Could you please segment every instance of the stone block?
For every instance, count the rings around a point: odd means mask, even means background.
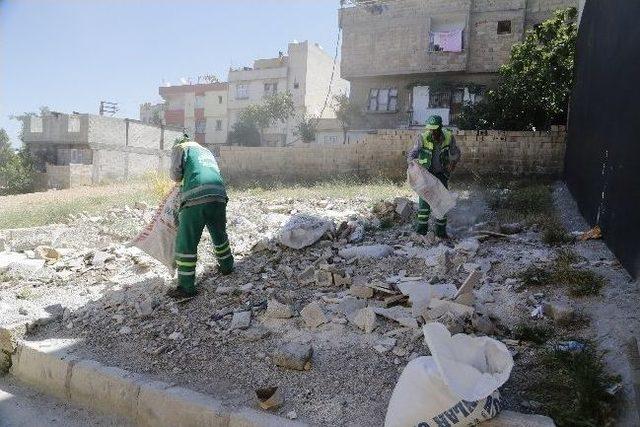
[[[133,416],[136,412],[138,394],[140,390],[141,377],[132,373],[116,367],[107,367],[96,361],[88,360],[82,360],[74,365],[69,385],[69,391],[72,402],[81,406],[90,407],[106,413],[115,413],[127,417]]]
[[[328,319],[320,306],[317,302],[313,302],[302,308],[301,315],[307,327],[312,328],[316,328],[321,325],[328,322]]]
[[[273,360],[276,366],[302,371],[311,369],[311,359],[313,352],[312,346],[308,344],[296,343],[288,343],[282,347],[276,350],[276,351],[273,355]]]
[[[71,374],[71,370],[74,364],[78,362],[78,358],[69,354],[67,349],[75,345],[76,340],[62,339],[50,339],[45,341],[33,342],[20,342],[12,359],[11,374],[20,380],[43,392],[63,399],[68,397],[67,380]]]
[[[216,427],[225,427],[229,425],[230,414],[223,408],[221,403],[210,396],[180,387],[170,387],[165,383],[153,381],[141,382],[136,415],[136,424],[140,426],[156,427],[161,426],[174,426],[195,427],[199,426]]]

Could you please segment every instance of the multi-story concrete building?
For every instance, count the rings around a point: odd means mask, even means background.
[[[136,177],[151,171],[160,171],[168,169],[173,142],[182,135],[182,129],[145,124],[137,120],[116,118],[89,114],[69,114],[52,112],[41,116],[28,116],[23,119],[23,141],[33,157],[40,181],[39,186],[46,188],[67,188],[82,185],[90,185]]]
[[[282,53],[276,58],[254,60],[253,66],[229,70],[229,96],[228,111],[230,127],[238,120],[240,112],[248,106],[261,103],[265,96],[287,91],[292,94],[295,111],[294,116],[285,123],[280,123],[264,131],[264,145],[280,146],[294,143],[297,138],[294,134],[295,125],[306,115],[322,118],[335,118],[335,112],[331,107],[334,95],[348,92],[348,82],[340,77],[340,63],[334,64],[333,58],[318,45],[306,41],[289,43],[287,54]]]
[[[179,86],[163,86],[159,88],[159,94],[165,100],[163,116],[165,124],[186,129],[189,134],[193,135],[194,139],[200,143],[210,145],[226,143],[228,123],[227,114],[228,83],[219,82],[215,83],[178,85]]]
[[[350,98],[366,112],[356,127],[367,129],[404,127],[422,125],[430,114],[440,114],[446,124],[454,124],[457,116],[465,103],[477,101],[485,88],[494,86],[498,69],[507,59],[513,45],[522,40],[525,32],[552,15],[554,10],[577,5],[577,0],[415,0],[383,1],[340,9],[340,24],[343,31],[342,56],[342,77],[351,83]]]

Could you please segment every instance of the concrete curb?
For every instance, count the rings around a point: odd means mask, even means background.
[[[78,358],[68,352],[78,340],[64,339],[52,339],[34,342],[29,342],[18,339],[5,328],[0,328],[2,343],[1,351],[11,355],[12,363],[9,372],[19,380],[46,394],[50,394],[78,405],[110,414],[117,414],[128,418],[140,426],[195,427],[303,427],[309,424],[293,421],[246,407],[238,408],[226,407],[214,397],[170,384],[152,380],[119,368],[106,366],[96,361]]]

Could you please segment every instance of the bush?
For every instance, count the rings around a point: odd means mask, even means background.
[[[33,191],[35,174],[32,159],[27,149],[23,148],[16,154],[9,145],[8,137],[3,129],[0,129],[0,195],[17,194],[29,192]]]

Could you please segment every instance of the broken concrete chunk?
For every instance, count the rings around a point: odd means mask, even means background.
[[[473,293],[474,288],[478,286],[481,280],[483,275],[480,270],[476,269],[470,273],[456,293],[454,300],[461,304],[468,305],[472,306],[475,301],[475,297]]]
[[[62,255],[55,249],[51,247],[47,246],[39,246],[34,249],[35,255],[37,259],[42,259],[48,262],[52,263],[58,260]]]
[[[371,288],[366,286],[353,284],[355,285],[350,286],[349,293],[353,296],[358,298],[367,299],[372,298],[374,294],[374,290]]]
[[[322,218],[301,214],[291,217],[289,220],[282,228],[279,235],[279,239],[280,243],[293,249],[301,249],[311,245],[318,241],[326,233],[332,230],[334,227],[332,222]]]
[[[457,289],[455,285],[451,283],[446,283],[442,284],[430,284],[431,292],[431,298],[440,299],[450,299],[454,298],[456,293],[457,293]]]
[[[338,252],[339,256],[346,259],[355,258],[361,259],[366,258],[383,258],[392,254],[394,249],[388,245],[370,245],[368,246],[355,246],[342,249]]]
[[[6,269],[6,276],[17,279],[27,279],[40,276],[48,269],[44,269],[45,260],[41,259],[22,259],[9,263]]]
[[[265,317],[271,319],[287,319],[293,317],[295,313],[294,312],[293,308],[289,305],[281,303],[275,299],[270,299],[268,302],[267,309],[265,313]]]
[[[439,318],[446,313],[449,312],[459,317],[468,317],[473,315],[474,311],[473,307],[446,300],[440,300],[432,299],[429,304],[429,310],[428,314],[431,319]]]
[[[329,321],[320,305],[316,302],[312,302],[303,308],[303,309],[300,313],[308,328],[316,328],[321,325]]]
[[[399,216],[403,222],[410,220],[413,212],[413,202],[406,198],[402,197],[398,197],[394,199],[395,211]]]
[[[312,346],[308,344],[294,343],[289,343],[278,349],[273,355],[273,359],[276,366],[302,371],[311,369],[311,359],[313,351]]]
[[[396,338],[385,337],[377,341],[373,348],[379,353],[385,353],[389,351],[394,348],[397,342]]]
[[[447,312],[438,317],[435,321],[444,325],[451,334],[455,334],[464,332],[464,321],[461,317],[456,315],[451,312]]]
[[[376,307],[372,307],[375,313],[381,316],[399,323],[402,326],[410,328],[418,328],[418,323],[412,315],[410,309],[400,306],[394,306],[389,308]]]
[[[376,320],[376,314],[372,308],[366,307],[368,308],[363,308],[357,311],[353,317],[352,321],[355,325],[366,333],[371,333],[377,327]]]
[[[367,302],[353,297],[344,297],[338,304],[336,308],[338,312],[348,316],[349,315],[362,308],[366,307]]]
[[[332,273],[334,285],[339,286],[344,286],[351,285],[352,281],[351,277],[336,273]]]
[[[486,316],[474,315],[472,319],[472,325],[475,330],[480,333],[486,335],[494,335],[496,331],[496,328],[493,322]]]
[[[241,312],[237,312],[233,314],[232,320],[229,329],[231,330],[242,329],[246,329],[250,326],[251,320],[251,311],[243,311]]]
[[[533,414],[523,414],[507,410],[503,410],[498,416],[482,423],[482,427],[555,427],[554,421],[550,418],[546,416]]]
[[[453,249],[457,252],[463,254],[469,257],[474,257],[479,249],[479,240],[476,238],[468,238],[459,242]]]
[[[333,275],[331,272],[321,269],[317,269],[315,272],[315,280],[317,285],[321,287],[328,287],[333,285]]]

